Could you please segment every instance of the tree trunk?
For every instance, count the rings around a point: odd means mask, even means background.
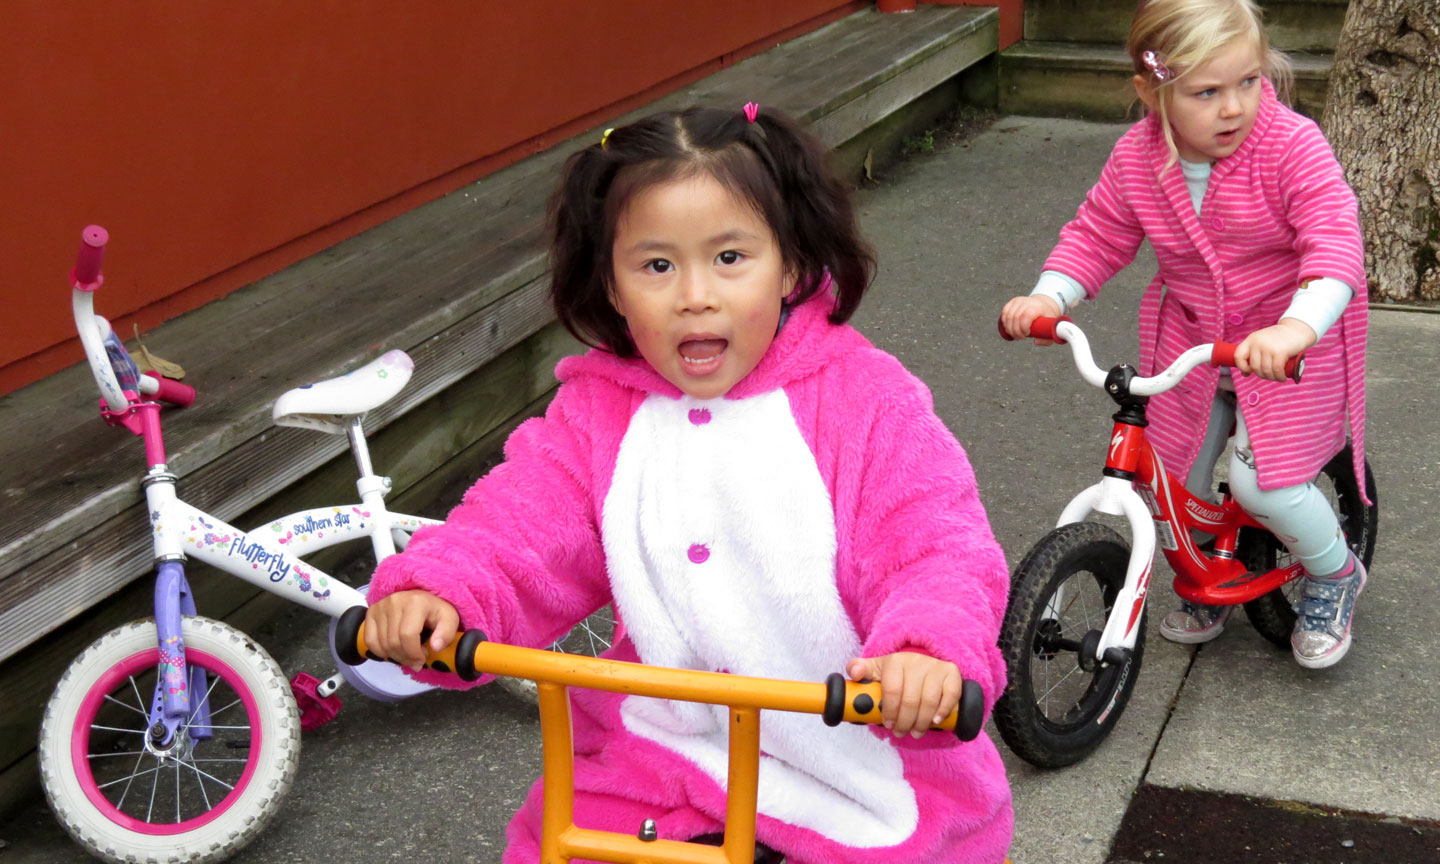
[[[1393,301],[1440,299],[1440,105],[1440,0],[1351,0],[1334,58],[1323,125],[1359,201],[1371,298]]]

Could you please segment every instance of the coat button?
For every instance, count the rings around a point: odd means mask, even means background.
[[[1246,400],[1248,405],[1253,406],[1257,405],[1260,400],[1259,394],[1252,392],[1248,396]]]
[[[706,545],[697,543],[690,546],[687,553],[690,561],[696,564],[703,564],[708,558],[711,552]]]
[[[694,425],[699,426],[707,424],[711,419],[711,414],[709,410],[705,408],[698,408],[689,410],[688,417],[689,421]]]
[[[1228,319],[1231,324],[1235,325],[1239,325],[1243,323],[1244,317],[1242,313],[1235,312],[1229,314]]]
[[[1211,226],[1214,231],[1224,231],[1225,224],[1222,218],[1218,216],[1211,218]]]

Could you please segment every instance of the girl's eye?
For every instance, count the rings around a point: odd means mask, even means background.
[[[673,267],[672,263],[665,259],[654,259],[644,264],[644,269],[655,274],[662,274],[670,272]]]
[[[1195,94],[1197,98],[1207,99],[1214,95],[1217,92],[1215,88],[1209,88]]]
[[[1249,87],[1253,85],[1258,79],[1257,77],[1249,77],[1242,80],[1241,85],[1243,87]]]
[[[739,262],[743,256],[737,250],[726,250],[718,255],[716,260],[723,265],[733,265]]]

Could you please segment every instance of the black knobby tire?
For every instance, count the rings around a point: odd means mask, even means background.
[[[1365,466],[1367,496],[1373,504],[1366,506],[1363,502],[1353,468],[1352,448],[1348,445],[1326,464],[1317,478],[1317,484],[1331,499],[1351,551],[1368,568],[1373,557],[1378,525],[1378,501],[1373,475],[1367,462]],[[1290,639],[1297,617],[1292,604],[1298,599],[1301,580],[1297,579],[1245,604],[1247,618],[1264,638],[1287,651],[1291,649]],[[1238,553],[1250,572],[1266,572],[1294,560],[1276,537],[1265,530],[1242,529],[1238,543]]]
[[[1080,667],[1078,651],[1054,645],[1055,637],[1078,644],[1090,630],[1102,630],[1118,593],[1123,589],[1130,548],[1116,531],[1095,522],[1081,522],[1058,527],[1036,543],[1016,568],[999,645],[1007,667],[1007,687],[995,707],[994,720],[1003,738],[1017,755],[1039,768],[1058,768],[1080,761],[1101,743],[1122,715],[1138,676],[1144,648],[1144,611],[1139,618],[1136,647],[1126,664],[1094,667],[1089,672]]]

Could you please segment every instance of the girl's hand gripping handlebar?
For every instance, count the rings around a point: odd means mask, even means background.
[[[825,683],[795,682],[661,667],[504,645],[487,641],[479,630],[462,631],[452,643],[439,651],[429,650],[429,632],[422,633],[421,642],[426,648],[425,668],[458,675],[463,681],[475,681],[483,674],[499,674],[602,690],[712,704],[819,714],[827,725],[882,722],[880,682],[850,682],[839,673],[830,674]],[[334,633],[336,655],[344,662],[355,666],[367,659],[382,659],[368,652],[363,634],[367,608],[356,605],[340,615]],[[961,740],[970,741],[978,735],[983,721],[983,695],[977,681],[965,680],[958,708],[933,729],[952,730]]]

